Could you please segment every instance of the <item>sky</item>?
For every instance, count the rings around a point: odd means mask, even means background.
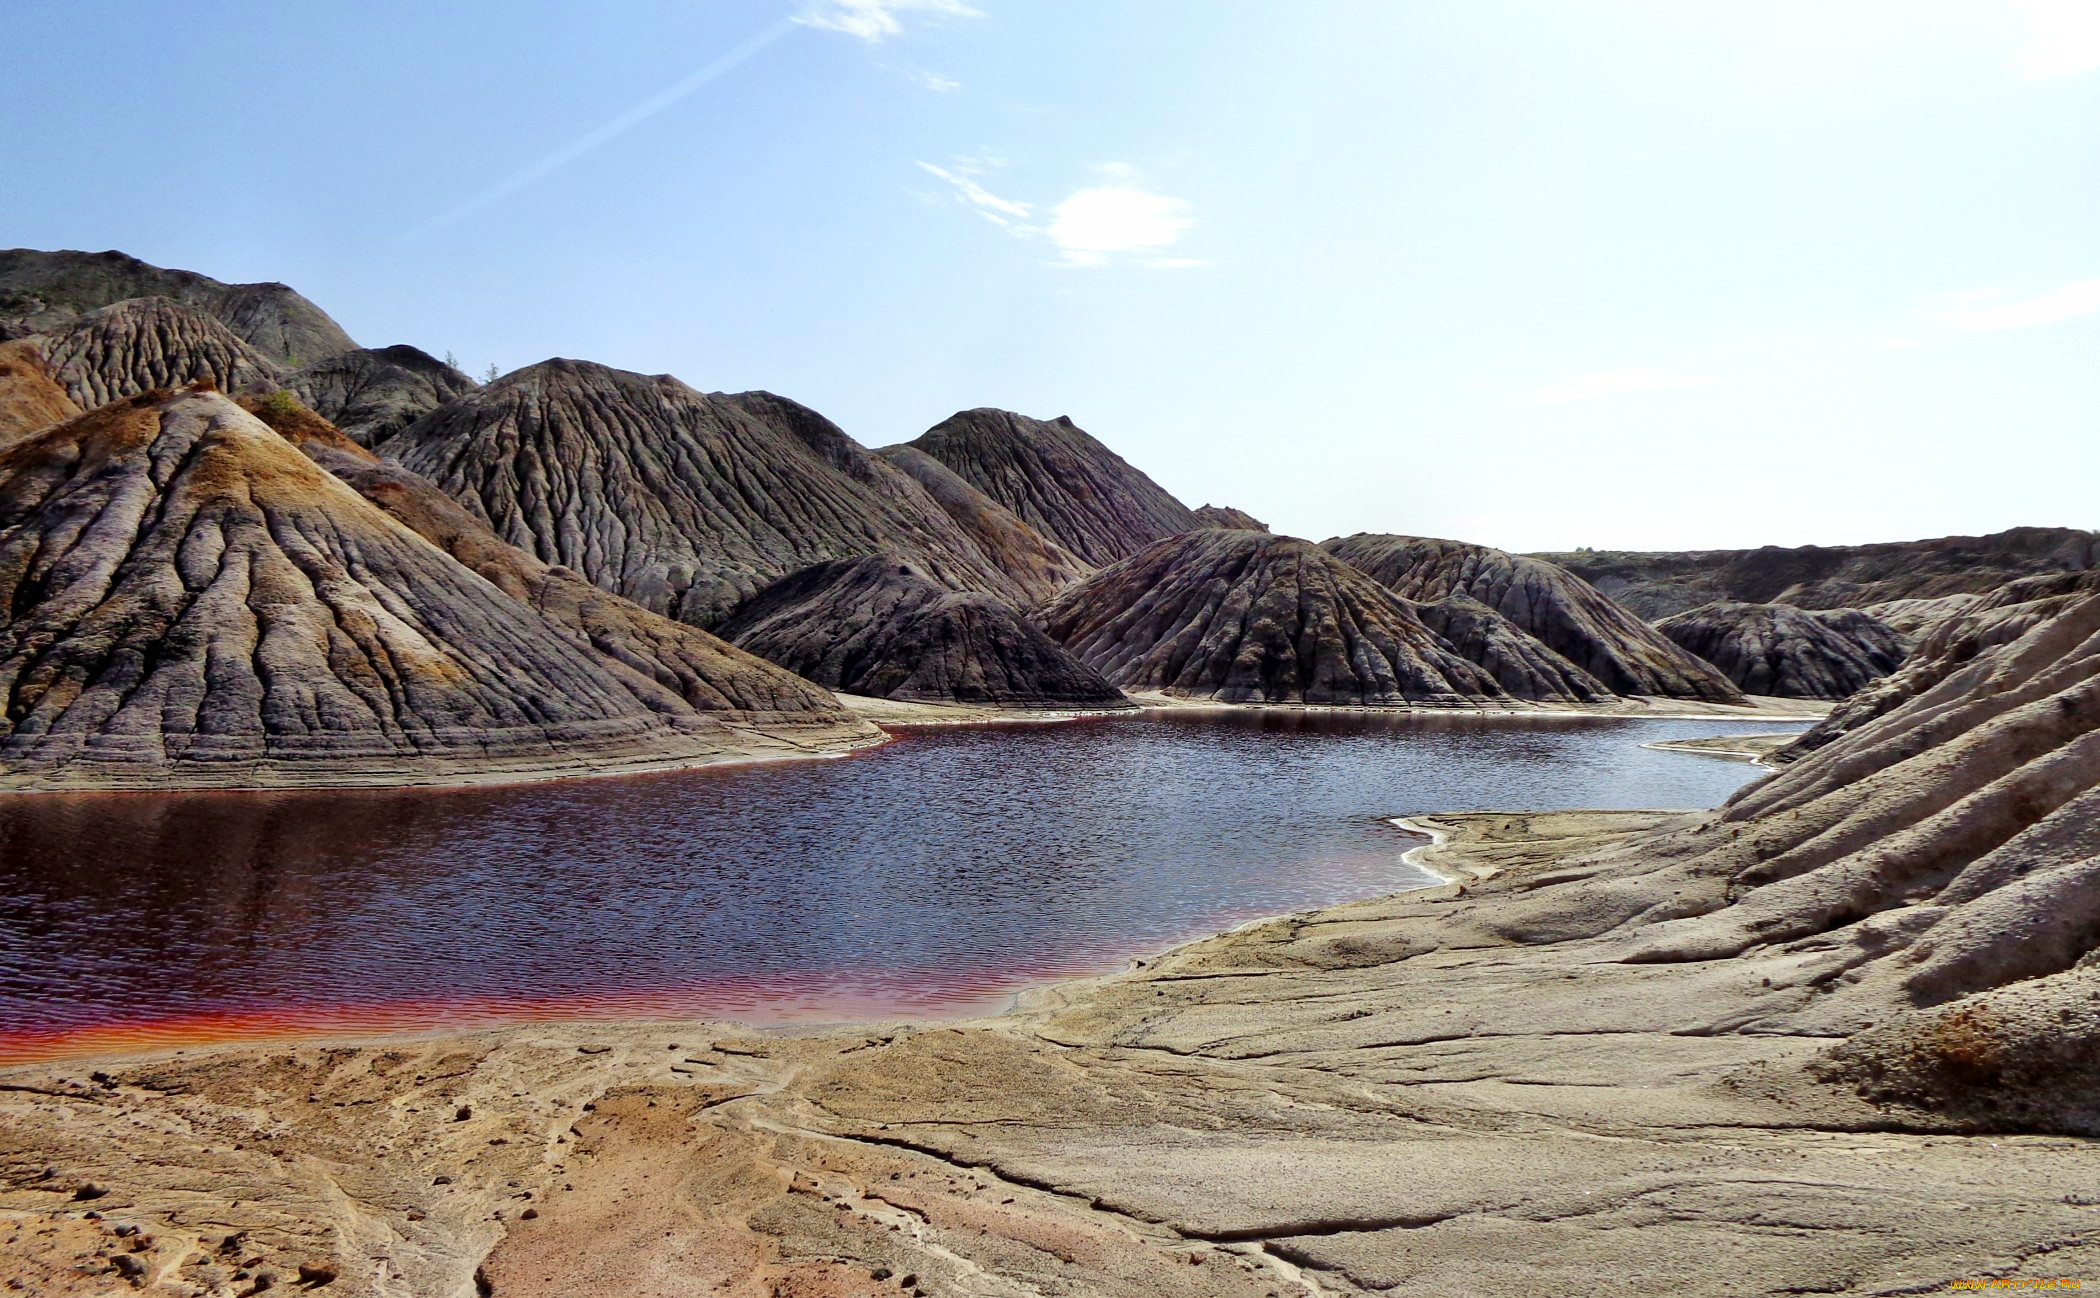
[[[814,406],[870,447],[911,439],[956,410],[987,405],[1076,421],[1190,504],[1232,504],[1295,536],[1390,530],[1538,551],[1855,543],[2100,521],[2100,0],[649,0],[298,4],[12,0],[0,71],[11,101],[0,156],[0,246],[112,249],[231,281],[282,280],[325,307],[365,346],[410,342],[479,374],[561,355],[678,377],[704,390],[770,389]]]

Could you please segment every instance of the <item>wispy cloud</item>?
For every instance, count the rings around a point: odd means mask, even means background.
[[[676,105],[792,32],[795,24],[784,20],[740,43],[681,80],[619,114],[610,121],[446,211],[410,232],[410,238],[446,228],[502,199],[525,188],[599,148],[651,118]]]
[[[912,83],[923,89],[937,93],[953,93],[962,89],[961,82],[929,72],[915,71],[908,74]]]
[[[916,165],[950,185],[959,203],[1023,240],[1043,238],[1059,251],[1059,265],[1097,269],[1123,260],[1152,269],[1186,269],[1209,265],[1205,259],[1159,255],[1179,242],[1196,223],[1188,202],[1138,188],[1134,170],[1116,163],[1100,169],[1110,183],[1076,191],[1039,217],[1033,204],[996,195],[974,178],[1002,165],[1003,161],[955,160],[946,168],[922,161]]]
[[[914,12],[953,17],[981,17],[979,11],[958,0],[813,0],[794,20],[802,25],[845,33],[873,43],[900,34],[903,29],[902,14]]]
[[[2023,15],[2026,31],[2026,44],[2013,63],[2014,70],[2024,79],[2041,80],[2076,74],[2100,67],[2100,0],[2012,0],[2014,8]]]
[[[2048,324],[2100,312],[2100,279],[2090,279],[2067,284],[2033,299],[2010,302],[1991,302],[2003,293],[1986,289],[1938,298],[1920,315],[1968,331],[2004,330]]]
[[[1634,368],[1580,376],[1545,388],[1537,393],[1537,400],[1546,403],[1561,403],[1582,401],[1635,392],[1710,385],[1715,381],[1709,377],[1671,374],[1651,369]]]

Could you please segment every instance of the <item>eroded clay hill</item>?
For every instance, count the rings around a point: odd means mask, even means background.
[[[491,524],[500,537],[547,562],[568,566],[600,586],[678,620],[706,626],[777,577],[826,559],[882,552],[899,553],[954,589],[982,589],[1018,598],[1021,594],[909,477],[817,425],[822,418],[763,394],[703,394],[668,376],[645,376],[573,360],[551,360],[517,371],[445,405],[380,446],[383,455],[432,480]]]
[[[1270,531],[1269,527],[1245,511],[1229,506],[1214,506],[1207,503],[1193,511],[1201,527],[1262,532]]]
[[[1446,540],[1377,534],[1358,534],[1325,542],[1322,547],[1406,599],[1429,603],[1459,593],[1491,608],[1617,693],[1731,703],[1744,702],[1741,691],[1714,667],[1694,657],[1579,578],[1551,564],[1487,547]]]
[[[479,386],[465,374],[412,346],[399,345],[378,349],[356,349],[340,352],[300,368],[285,380],[285,386],[307,405],[363,446],[375,446],[449,401]]]
[[[0,778],[13,787],[209,787],[497,778],[682,764],[738,752],[745,738],[727,716],[706,716],[664,685],[605,656],[380,511],[256,418],[213,391],[153,394],[107,406],[1,449],[0,456],[0,682]]]
[[[1657,630],[1688,651],[1715,665],[1748,694],[1838,700],[1899,668],[1908,652],[1909,642],[1890,627],[1860,610],[1809,611],[1785,605],[1715,602],[1656,622]]]
[[[80,407],[87,409],[150,391],[180,387],[203,380],[226,392],[256,386],[275,387],[283,377],[282,368],[212,317],[162,296],[126,300],[85,314],[63,329],[37,338],[56,378]]]
[[[1026,604],[1040,603],[1092,571],[1094,566],[1052,541],[941,463],[908,444],[882,448],[873,454],[913,478],[991,562],[1013,580]]]
[[[1612,698],[1612,692],[1600,681],[1492,609],[1465,595],[1451,595],[1430,603],[1409,603],[1419,619],[1462,656],[1484,669],[1505,691],[1518,698],[1600,702]]]
[[[749,600],[718,628],[723,637],[812,681],[847,693],[896,699],[1031,708],[1093,708],[1131,706],[1117,688],[1007,606],[983,594],[948,591],[913,566],[891,555],[829,561],[789,575]]]
[[[115,251],[99,253],[14,249],[0,251],[0,339],[62,331],[86,314],[125,300],[161,296],[215,319],[276,364],[294,368],[357,346],[323,310],[281,283],[229,284],[192,272],[159,268]]]
[[[32,341],[22,340],[0,344],[0,448],[23,435],[80,414],[80,408],[54,378],[40,348]]]
[[[1988,593],[2012,579],[2052,572],[2085,570],[2100,565],[2100,533],[2070,528],[2023,527],[1983,536],[1958,536],[1916,541],[1849,546],[1650,553],[1589,551],[1541,555],[1580,575],[1645,618],[1661,618],[1716,600],[1785,604],[1814,609],[1873,606],[1893,601]]]
[[[1205,526],[1195,513],[1065,416],[1047,422],[996,409],[974,409],[956,414],[907,445],[940,462],[1043,535],[1095,566],[1114,563],[1163,538]]]
[[[1431,632],[1407,603],[1307,541],[1244,531],[1202,530],[1169,538],[1091,576],[1040,611],[1038,618],[1053,637],[1125,690],[1157,690],[1180,696],[1233,702],[1462,705],[1511,697],[1509,691]],[[1541,679],[1526,697],[1565,698],[1553,682]]]

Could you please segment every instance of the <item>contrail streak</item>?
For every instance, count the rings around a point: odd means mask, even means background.
[[[738,44],[688,76],[630,108],[602,126],[410,231],[408,237],[417,237],[454,225],[464,218],[536,182],[607,143],[700,90],[793,31],[799,24],[785,19]]]

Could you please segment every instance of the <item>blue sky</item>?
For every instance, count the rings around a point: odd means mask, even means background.
[[[181,16],[141,1],[15,0],[0,61],[11,103],[0,155],[0,243],[121,250],[232,280],[283,279],[319,302],[367,346],[409,341],[479,372],[565,354],[678,377],[704,389],[770,388],[818,407],[869,446],[910,438],[956,409],[985,404],[1075,418],[1188,502],[1233,503],[1296,535],[1390,529],[1524,548],[1649,548],[1855,542],[2043,524],[2100,527],[2100,0],[1557,0],[637,0],[631,3],[207,4]]]

